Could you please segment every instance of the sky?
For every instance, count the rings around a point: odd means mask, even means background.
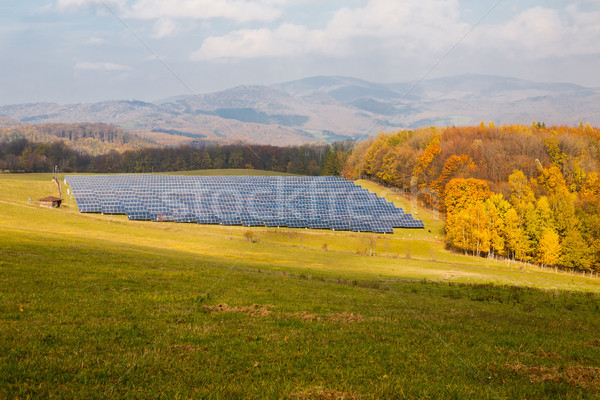
[[[109,100],[132,100],[155,101],[173,96],[213,92],[241,85],[266,85],[318,75],[352,76],[374,82],[403,82],[469,73],[507,76],[545,82],[569,82],[591,87],[600,87],[600,0],[182,0],[0,0],[0,105],[54,101],[63,104]]]

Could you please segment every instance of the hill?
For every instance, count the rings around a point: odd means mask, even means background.
[[[472,124],[491,120],[498,124],[542,122],[547,124],[576,125],[581,121],[600,126],[600,90],[567,83],[545,83],[498,76],[476,75],[460,75],[449,77],[432,79],[421,82],[375,83],[348,77],[314,77],[266,86],[242,86],[218,92],[191,96],[178,96],[155,103],[136,101],[110,101],[91,104],[62,105],[51,103],[25,104],[0,107],[0,118],[9,123],[19,120],[24,123],[71,122],[101,122],[115,124],[133,132],[139,131],[147,139],[163,144],[188,143],[195,141],[243,141],[257,143],[282,145],[363,138],[383,130],[429,126]]]
[[[55,143],[60,142],[75,150],[94,155],[105,154],[112,150],[119,151],[134,150],[144,148],[160,147],[156,143],[130,133],[119,127],[102,123],[45,123],[33,125],[26,125],[14,123],[9,127],[0,127],[0,142],[10,142],[22,139],[32,142],[43,143]]]
[[[129,221],[122,216],[78,214],[68,198],[64,209],[43,209],[28,204],[27,199],[55,193],[49,175],[0,175],[4,194],[0,203],[0,327],[0,397],[13,398],[71,396],[79,398],[191,397],[312,399],[321,398],[382,399],[403,395],[409,398],[480,398],[492,395],[501,398],[585,398],[600,393],[598,343],[600,288],[599,279],[547,271],[518,264],[507,264],[449,253],[438,236],[441,223],[427,210],[415,209],[432,231],[400,231],[387,236],[303,230],[209,226]],[[411,203],[375,184],[360,182],[410,210]],[[363,249],[374,245],[374,257]]]

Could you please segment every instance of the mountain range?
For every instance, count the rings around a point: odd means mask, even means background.
[[[57,122],[99,122],[115,124],[146,139],[165,145],[208,141],[232,142],[236,141],[280,145],[362,139],[382,131],[425,126],[472,125],[483,121],[504,124],[543,122],[548,125],[575,125],[582,122],[600,126],[600,88],[591,88],[569,83],[545,83],[507,77],[469,74],[419,81],[395,83],[375,83],[350,77],[320,76],[266,86],[241,86],[213,93],[177,97],[155,102],[132,100],[108,101],[95,103],[62,105],[54,103],[41,103],[0,106],[0,126]]]

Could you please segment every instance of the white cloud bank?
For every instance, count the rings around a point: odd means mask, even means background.
[[[369,51],[387,57],[407,59],[423,56],[440,55],[460,41],[460,48],[472,54],[482,53],[514,58],[520,57],[530,60],[576,55],[597,55],[600,51],[600,12],[597,7],[590,7],[595,1],[578,1],[552,8],[542,5],[524,9],[506,21],[492,24],[485,21],[466,37],[462,38],[471,27],[461,16],[460,0],[366,0],[347,2],[353,5],[338,9],[321,28],[311,28],[293,21],[285,12],[301,6],[309,10],[314,0],[56,0],[59,9],[107,6],[115,8],[122,18],[153,21],[152,37],[157,39],[171,37],[193,29],[197,21],[221,19],[243,26],[220,36],[214,35],[205,38],[197,49],[190,54],[190,59],[196,61],[231,61],[248,59],[318,55],[333,57],[357,56]]]
[[[564,57],[582,55],[591,55],[600,53],[600,12],[594,11],[582,12],[575,6],[571,5],[562,10],[539,7],[532,8],[522,12],[506,23],[499,25],[490,25],[482,27],[477,35],[468,39],[469,45],[475,48],[484,48],[490,43],[496,50],[512,56],[520,56],[524,55],[529,58]]]
[[[383,53],[392,52],[406,59],[423,54],[441,54],[462,39],[471,26],[461,21],[459,3],[455,0],[371,0],[363,7],[354,9],[344,8],[337,11],[323,29],[309,29],[304,26],[285,23],[274,29],[243,29],[230,32],[222,36],[212,36],[204,40],[200,48],[192,53],[190,58],[195,61],[226,61],[255,58],[295,56],[306,54],[316,54],[341,57],[352,54],[358,54],[365,49],[378,49]],[[600,53],[600,12],[593,11],[585,12],[572,5],[561,10],[538,6],[525,10],[506,22],[486,25],[485,21],[466,37],[460,46],[471,52],[493,52],[499,55],[532,59],[596,54]]]
[[[457,0],[411,0],[407,1],[385,0],[371,0],[363,7],[353,9],[343,8],[337,11],[329,21],[324,29],[310,30],[302,25],[284,24],[275,29],[238,30],[219,37],[210,37],[204,40],[201,47],[190,56],[194,60],[220,60],[298,55],[312,53],[334,56],[344,56],[350,54],[359,46],[377,47],[403,53],[408,56],[421,52],[441,49],[460,39],[468,29],[468,25],[460,21],[459,5]]]

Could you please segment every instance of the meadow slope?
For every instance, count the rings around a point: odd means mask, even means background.
[[[123,398],[293,398],[297,399],[446,398],[590,398],[600,395],[600,361],[597,334],[600,324],[600,284],[598,279],[453,254],[444,249],[442,223],[430,212],[417,208],[398,195],[367,181],[358,183],[387,197],[425,221],[427,230],[396,230],[396,234],[383,236],[345,232],[211,226],[128,221],[126,217],[78,213],[69,199],[61,210],[40,209],[28,202],[55,192],[49,175],[34,175],[0,175],[0,358],[0,397]]]

